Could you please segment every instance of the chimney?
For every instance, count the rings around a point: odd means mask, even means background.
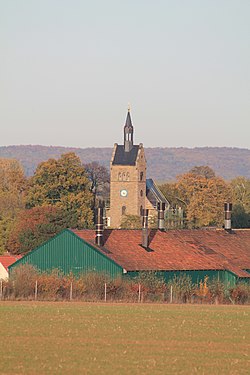
[[[165,230],[165,219],[164,215],[165,209],[165,204],[164,202],[160,202],[157,204],[158,214],[158,229],[162,231]]]
[[[149,210],[147,209],[143,209],[142,212],[143,219],[142,224],[142,246],[147,249],[148,247],[148,214]]]
[[[228,231],[231,231],[231,217],[232,207],[232,203],[225,203],[224,206],[225,217],[224,224],[224,229]]]
[[[96,230],[95,243],[99,246],[103,246],[104,242],[103,237],[104,226],[103,217],[103,208],[99,207],[96,211]]]

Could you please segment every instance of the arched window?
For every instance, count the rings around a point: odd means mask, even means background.
[[[128,173],[127,171],[126,180],[129,181],[130,177],[129,171]]]
[[[140,214],[142,217],[143,213],[143,206],[141,204],[140,209]]]
[[[118,174],[118,180],[121,181],[122,181],[122,173],[120,171]]]
[[[126,206],[122,206],[122,215],[126,215]]]
[[[126,181],[126,173],[124,171],[122,179],[124,181]]]
[[[143,172],[140,172],[140,181],[143,181]]]
[[[140,191],[140,196],[143,197],[143,190]]]

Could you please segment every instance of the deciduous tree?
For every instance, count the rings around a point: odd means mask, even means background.
[[[229,185],[221,178],[216,176],[213,170],[206,166],[193,167],[188,173],[178,176],[177,181],[171,184],[165,184],[161,186],[161,189],[168,200],[169,200],[172,207],[181,206],[190,227],[197,227],[213,225],[218,226],[223,225],[223,204],[227,201],[231,201],[231,190]]]
[[[6,252],[6,246],[9,234],[15,218],[20,209],[24,209],[24,193],[26,185],[26,179],[22,167],[20,163],[13,159],[0,159],[0,253]]]
[[[244,209],[245,211],[250,213],[250,179],[248,179],[244,177],[237,177],[231,181],[232,195],[233,200],[233,204],[241,205]]]
[[[13,224],[13,226],[8,239],[7,246],[8,251],[15,254],[24,253],[35,248],[64,229],[70,227],[75,227],[77,223],[77,217],[73,215],[68,211],[59,208],[55,206],[43,206],[24,210],[19,213]]]
[[[108,170],[103,166],[96,162],[92,162],[84,165],[88,177],[90,181],[90,189],[93,194],[94,199],[93,202],[93,207],[96,207],[98,205],[98,201],[105,201],[109,200],[109,192],[110,178]]]
[[[31,180],[26,202],[26,207],[29,208],[40,206],[46,206],[50,205],[58,207],[77,216],[77,227],[91,227],[93,223],[93,214],[92,209],[93,195],[90,189],[90,184],[85,169],[82,165],[80,159],[73,153],[63,154],[60,159],[50,159],[47,161],[40,164]]]

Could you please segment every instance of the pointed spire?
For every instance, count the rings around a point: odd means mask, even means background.
[[[124,144],[125,152],[129,152],[133,147],[133,127],[130,112],[130,107],[129,105],[125,124],[124,129]]]
[[[126,120],[125,125],[126,128],[133,129],[132,121],[131,118],[130,111],[128,111]]]

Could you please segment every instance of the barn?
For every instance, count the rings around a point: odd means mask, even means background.
[[[186,274],[191,276],[194,282],[200,281],[206,276],[219,280],[225,284],[232,286],[240,280],[250,280],[250,229],[227,231],[223,229],[170,230],[166,231],[155,229],[148,230],[147,243],[145,247],[145,237],[142,230],[104,229],[100,242],[99,232],[94,230],[76,230],[66,229],[17,261],[9,267],[10,272],[21,264],[29,263],[43,271],[49,271],[55,268],[66,274],[71,272],[76,275],[92,271],[105,273],[113,277],[132,277],[143,271],[155,271],[161,273],[167,281],[175,275]]]

